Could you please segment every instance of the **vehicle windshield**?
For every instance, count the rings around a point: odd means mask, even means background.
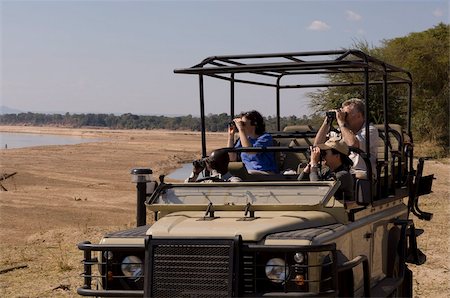
[[[190,209],[195,209],[204,210],[207,205],[213,204],[216,209],[231,209],[235,206],[240,209],[250,203],[254,208],[273,206],[277,208],[281,206],[305,206],[326,205],[326,204],[339,186],[339,182],[331,181],[323,181],[319,182],[277,182],[260,184],[254,183],[200,183],[166,184],[154,193],[147,204],[148,208],[156,210],[162,207],[190,206]]]

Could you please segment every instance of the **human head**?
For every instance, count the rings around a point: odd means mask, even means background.
[[[264,119],[261,114],[257,111],[256,110],[252,110],[252,111],[241,113],[240,117],[246,119],[251,124],[249,125],[255,126],[255,134],[258,135],[262,135],[265,131],[265,124]]]
[[[342,141],[335,139],[330,139],[324,143],[317,146],[321,149],[322,155],[327,164],[330,168],[334,169],[338,167],[342,164],[348,167],[352,167],[353,163],[349,157],[350,150],[346,143]]]
[[[365,114],[365,105],[364,101],[358,98],[352,98],[347,100],[342,103],[342,111],[346,112],[347,114],[346,121],[350,128],[350,129],[355,130],[359,130],[362,126],[364,122]]]
[[[206,160],[207,163],[212,170],[215,170],[222,175],[227,173],[228,171],[229,159],[229,155],[227,151],[223,149],[217,149],[219,150],[214,150]]]

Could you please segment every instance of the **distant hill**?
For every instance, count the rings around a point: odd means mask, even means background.
[[[23,111],[16,109],[5,106],[0,106],[0,114],[14,114],[23,113]]]

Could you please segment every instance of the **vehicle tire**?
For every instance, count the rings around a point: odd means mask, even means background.
[[[351,269],[338,273],[338,291],[339,289],[338,297],[354,297],[354,285],[353,276],[353,272]]]
[[[404,280],[401,287],[401,291],[400,293],[401,297],[405,297],[412,298],[413,296],[413,273],[406,265]]]
[[[399,262],[399,256],[398,249],[400,238],[400,229],[396,227],[393,227],[389,232],[388,239],[387,262],[386,276],[390,278],[393,278],[398,277],[400,265]]]
[[[386,276],[390,278],[400,278],[401,272],[400,273],[401,263],[405,261],[400,259],[399,249],[400,241],[400,230],[397,228],[392,228],[389,234],[388,257],[387,269]],[[403,282],[389,297],[412,297],[412,271],[404,264],[405,269]]]

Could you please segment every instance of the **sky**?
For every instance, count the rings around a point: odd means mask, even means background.
[[[429,29],[441,22],[449,24],[449,2],[436,0],[418,1],[377,1],[373,0],[359,1],[186,1],[22,1],[0,0],[0,49],[1,53],[0,66],[0,105],[26,112],[63,113],[130,113],[144,115],[199,115],[198,77],[194,75],[174,74],[173,69],[191,67],[207,57],[216,55],[294,52],[350,48],[358,41],[367,41],[370,46],[380,46],[382,41]],[[275,115],[275,92],[267,88],[255,90],[238,86],[236,93],[236,112],[256,109],[265,115]],[[205,81],[206,113],[229,113],[229,84],[211,79]],[[310,113],[307,95],[297,90],[289,90],[284,96],[280,114],[301,116]]]

